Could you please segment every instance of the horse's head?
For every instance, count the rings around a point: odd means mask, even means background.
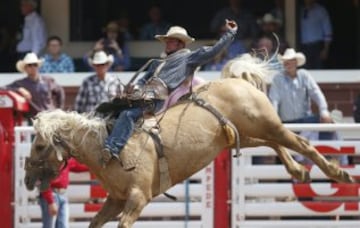
[[[37,134],[32,144],[31,149],[30,157],[27,157],[25,163],[25,169],[26,173],[25,178],[25,184],[28,190],[34,190],[35,185],[39,185],[40,191],[48,188],[51,180],[57,177],[60,171],[61,167],[66,161],[63,157],[66,149],[62,141],[58,138],[54,136],[50,141],[45,139],[39,134]]]

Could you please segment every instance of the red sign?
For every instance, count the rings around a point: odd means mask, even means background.
[[[330,195],[325,195],[317,194],[312,188],[310,183],[303,184],[293,184],[293,188],[294,194],[298,197],[359,197],[360,184],[349,184],[331,183],[330,188],[333,189],[337,189],[336,192]],[[305,207],[311,210],[318,212],[329,212],[339,208],[343,205],[345,211],[359,211],[359,202],[355,201],[347,201],[317,202],[301,202]],[[336,148],[322,145],[314,146],[320,153],[333,154],[355,154],[355,147],[344,147]],[[311,171],[312,166],[310,166],[308,171]],[[354,168],[354,166],[349,166],[347,167]],[[355,179],[360,177],[354,176]]]

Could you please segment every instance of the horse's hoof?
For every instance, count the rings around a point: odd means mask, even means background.
[[[345,183],[355,183],[357,182],[349,173],[345,172],[343,174],[342,181]]]
[[[307,170],[306,169],[303,173],[302,180],[302,182],[306,183],[310,183],[311,181],[310,172]]]

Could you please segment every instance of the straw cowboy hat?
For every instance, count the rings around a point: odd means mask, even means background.
[[[261,24],[259,25],[266,23],[275,23],[281,26],[282,25],[282,21],[274,16],[270,13],[266,13],[263,17],[262,19],[258,20],[258,24]]]
[[[38,64],[39,68],[43,63],[44,61],[43,59],[39,59],[36,54],[31,52],[32,53],[27,53],[24,58],[25,59],[20,60],[16,63],[16,67],[19,72],[24,73],[25,71],[25,66],[29,64]]]
[[[155,38],[163,42],[164,42],[166,38],[175,38],[180,40],[186,44],[188,44],[196,40],[194,38],[189,36],[187,32],[183,27],[177,26],[171,26],[166,34],[167,35],[155,35]]]
[[[90,65],[97,65],[109,63],[111,65],[114,61],[114,59],[112,55],[108,55],[103,51],[97,51],[93,56],[93,57],[88,59]]]
[[[285,50],[284,55],[279,55],[279,60],[283,62],[283,61],[295,59],[297,60],[297,65],[298,67],[304,65],[306,61],[306,58],[304,54],[300,52],[296,52],[293,48],[289,48]]]

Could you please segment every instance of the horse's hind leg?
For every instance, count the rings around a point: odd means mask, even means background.
[[[145,195],[141,190],[137,188],[133,188],[130,193],[127,201],[126,202],[118,227],[119,228],[131,228],[140,215],[141,212],[145,206],[149,201]]]
[[[89,228],[100,228],[104,224],[110,220],[116,217],[123,209],[126,201],[122,200],[116,200],[108,196],[103,206],[93,219],[91,221]]]
[[[241,139],[241,147],[250,147],[267,146],[272,148],[277,154],[284,165],[285,165],[287,172],[295,178],[303,182],[309,182],[310,180],[310,176],[308,170],[303,166],[294,160],[293,158],[287,150],[283,147],[275,143],[257,138],[246,137]]]
[[[267,139],[275,142],[295,151],[310,159],[330,178],[338,182],[347,183],[353,183],[354,179],[345,171],[341,169],[336,165],[330,162],[313,147],[309,144],[308,140],[301,137],[290,131],[282,126],[276,129],[276,128],[268,132]]]

